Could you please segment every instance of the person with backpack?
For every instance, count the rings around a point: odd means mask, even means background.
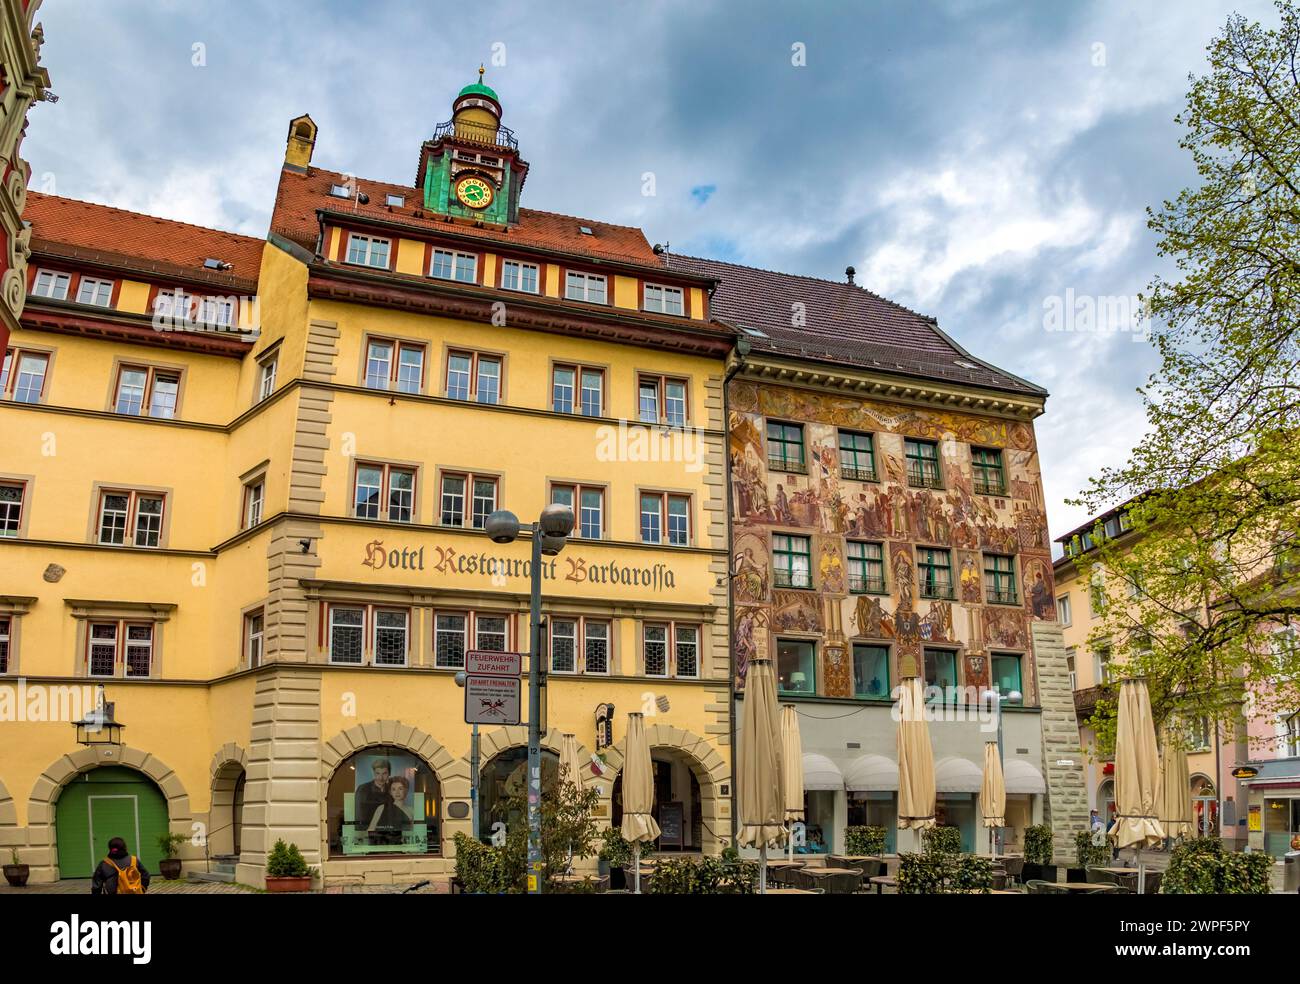
[[[128,854],[125,841],[119,837],[113,837],[108,844],[108,856],[96,867],[92,879],[91,894],[144,894],[150,882],[150,875],[137,857]]]

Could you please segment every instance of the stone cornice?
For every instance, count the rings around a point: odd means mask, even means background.
[[[753,382],[794,386],[826,392],[930,408],[1002,417],[1017,420],[1033,420],[1044,412],[1044,399],[995,389],[966,386],[936,379],[922,380],[910,377],[870,371],[846,365],[831,366],[763,353],[751,352],[740,365],[736,378]]]

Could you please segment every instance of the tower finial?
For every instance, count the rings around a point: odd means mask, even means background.
[[[482,83],[485,72],[485,68],[483,63],[481,63],[478,72],[480,77],[478,82]]]

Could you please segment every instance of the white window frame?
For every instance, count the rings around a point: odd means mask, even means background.
[[[4,514],[4,521],[5,527],[13,524],[12,530],[0,527],[0,538],[11,539],[19,537],[22,533],[24,516],[27,505],[27,493],[28,485],[27,481],[5,479],[0,481],[0,487],[18,489],[19,495],[16,505],[16,514],[10,516],[16,503],[8,502],[0,502],[0,509]]]
[[[525,261],[506,259],[502,261],[501,289],[533,294],[539,294],[541,289],[540,265]],[[531,269],[534,286],[530,289],[524,286],[527,279],[524,273]],[[507,282],[513,272],[513,284]]]
[[[1072,624],[1072,607],[1070,595],[1068,593],[1057,598],[1057,608],[1059,620],[1063,627],[1070,627]]]
[[[77,303],[100,307],[112,307],[112,293],[116,281],[92,277],[82,277],[78,286]]]
[[[28,404],[36,404],[41,402],[45,394],[49,378],[51,356],[49,352],[22,349],[14,347],[6,350],[3,354],[3,368],[0,372],[0,398]],[[20,379],[24,377],[23,360],[30,358],[41,362],[40,386],[35,395],[35,399],[17,400]]]
[[[262,521],[265,497],[265,478],[261,477],[245,485],[244,490],[243,529],[250,529],[258,525]]]
[[[62,301],[67,301],[71,283],[71,274],[43,268],[38,270],[32,284],[31,296]],[[42,291],[42,278],[47,278],[47,288]]]
[[[244,630],[245,662],[248,668],[255,668],[262,665],[265,653],[265,609],[259,609],[244,614]],[[255,630],[254,625],[254,619],[261,619],[261,627]]]
[[[278,355],[266,360],[260,364],[259,385],[257,402],[263,402],[273,394],[275,387],[278,362]]]
[[[392,239],[356,233],[349,233],[344,258],[346,263],[373,269],[390,269],[392,254]],[[382,264],[374,262],[377,252],[375,247],[379,244],[383,244],[384,261]],[[354,246],[356,254],[363,258],[354,259]]]
[[[644,311],[664,314],[672,316],[684,316],[686,312],[685,303],[685,291],[681,288],[658,284],[646,283],[644,287]],[[677,310],[670,310],[669,299],[675,297]]]
[[[478,271],[478,254],[436,247],[431,251],[429,277],[453,283],[477,283]],[[450,276],[443,276],[436,272],[439,256],[449,257],[449,264]],[[463,277],[459,275],[462,271],[461,261],[468,261],[468,277]]]
[[[594,274],[573,270],[565,270],[565,299],[569,300],[601,305],[609,305],[608,286],[608,278],[603,275]],[[599,284],[599,298],[592,298],[594,284]]]

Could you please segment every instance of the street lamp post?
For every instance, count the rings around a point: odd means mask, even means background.
[[[487,517],[484,528],[493,542],[500,544],[512,543],[523,532],[531,536],[530,596],[529,709],[528,729],[527,792],[528,847],[527,894],[541,894],[543,860],[541,838],[541,735],[540,731],[542,660],[541,603],[542,555],[554,556],[562,550],[574,525],[573,509],[567,505],[551,504],[544,508],[537,523],[523,526],[514,514],[506,510],[495,511]]]

